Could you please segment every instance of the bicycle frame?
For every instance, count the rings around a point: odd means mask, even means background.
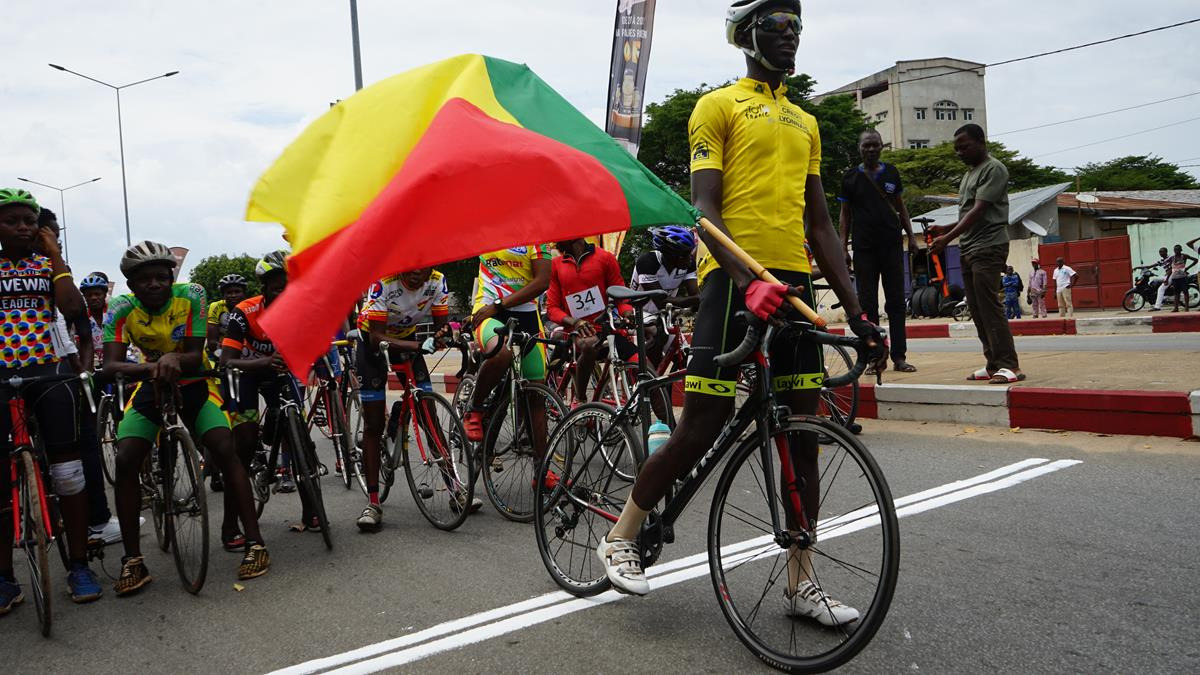
[[[422,464],[434,464],[441,460],[430,460],[431,452],[427,450],[427,444],[421,433],[417,415],[421,415],[428,429],[435,430],[441,435],[444,431],[438,426],[428,407],[418,404],[418,397],[415,392],[416,378],[411,360],[404,360],[395,364],[391,362],[388,343],[381,342],[380,351],[389,369],[397,378],[402,388],[401,415],[407,414],[416,441]],[[463,478],[458,476],[451,464],[450,471],[457,485],[450,485],[451,480],[443,466],[440,472],[449,489],[462,488]],[[396,452],[392,458],[393,463],[401,461],[400,455],[405,453]],[[397,424],[397,435],[402,431]]]
[[[14,544],[19,544],[25,534],[22,532],[19,493],[20,484],[19,477],[18,459],[21,454],[27,452],[32,456],[36,471],[36,479],[39,491],[42,521],[50,529],[53,522],[50,517],[49,503],[42,474],[44,470],[44,461],[34,446],[28,426],[29,421],[25,414],[25,402],[18,393],[8,401],[9,411],[12,422],[12,437],[13,449],[10,453],[10,467]]]

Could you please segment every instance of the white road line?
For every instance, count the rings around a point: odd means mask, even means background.
[[[509,605],[440,624],[418,632],[274,671],[273,675],[299,675],[325,671],[340,673],[370,673],[416,661],[441,652],[455,649],[628,597],[612,591],[590,598],[577,598],[563,591],[557,591]],[[904,517],[1010,487],[1030,479],[1080,463],[1076,460],[1061,460],[1050,463],[1048,459],[1032,458],[975,477],[950,483],[896,499],[897,517]],[[647,571],[656,589],[708,575],[707,552],[701,552],[658,565]],[[878,515],[854,512],[855,517],[848,522],[848,513],[821,524],[821,537],[825,540],[871,527],[879,523]],[[723,555],[731,556],[764,544],[769,540],[768,535],[723,547]]]

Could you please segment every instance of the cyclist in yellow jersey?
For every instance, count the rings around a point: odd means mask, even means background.
[[[536,301],[549,288],[551,273],[551,255],[548,244],[530,244],[481,255],[472,321],[478,346],[486,353],[495,346],[495,331],[511,318],[517,321],[517,331],[540,335],[542,328]],[[477,374],[476,385],[464,423],[466,433],[471,442],[483,441],[483,405],[513,360],[512,350],[506,347],[481,365]],[[545,378],[545,350],[540,345],[525,355],[521,363],[522,373],[527,379],[540,381]],[[538,431],[539,444],[544,448],[545,417],[530,420]]]
[[[247,298],[248,281],[240,274],[232,273],[222,277],[218,282],[218,288],[222,298],[210,304],[208,308],[208,330],[206,338],[206,349],[210,356],[216,357],[216,352],[221,346],[221,342],[224,337],[232,311],[240,303]]]
[[[786,99],[784,77],[793,70],[801,26],[800,0],[738,0],[727,10],[727,39],[746,53],[747,77],[699,99],[690,121],[691,191],[696,206],[717,226],[788,285],[763,283],[727,250],[710,244],[699,270],[702,283],[681,421],[669,441],[645,462],[618,522],[596,549],[616,590],[642,595],[649,591],[636,539],[642,523],[674,481],[692,469],[725,426],[734,403],[737,368],[719,368],[713,358],[739,345],[747,327],[733,319],[737,311],[748,309],[760,318],[797,319],[784,301],[787,294],[799,295],[812,305],[811,268],[805,249],[806,231],[820,268],[845,308],[854,334],[883,342],[876,327],[865,320],[850,281],[839,240],[829,216],[820,175],[820,139],[816,120]],[[771,349],[773,384],[781,402],[800,413],[816,413],[824,366],[819,345],[776,340]],[[809,617],[831,626],[855,622],[859,612],[830,598],[817,584],[808,550],[796,550],[788,556],[788,578],[783,598],[787,615]],[[801,490],[806,516],[817,518],[820,492],[815,438],[793,445],[793,460],[804,483]]]
[[[180,383],[180,417],[203,444],[226,478],[227,508],[222,528],[222,540],[229,541],[236,531],[239,518],[245,529],[245,553],[237,570],[240,580],[265,575],[271,562],[261,534],[245,468],[236,455],[228,417],[221,408],[221,396],[212,380],[185,376],[209,367],[203,348],[207,329],[205,293],[200,285],[174,283],[176,260],[167,246],[146,240],[127,249],[119,265],[132,292],[112,300],[105,318],[104,373],[108,378],[120,374],[136,378],[154,378],[165,383]],[[136,592],[152,580],[141,554],[137,524],[142,500],[137,475],[161,428],[162,420],[155,399],[153,382],[140,384],[130,397],[117,432],[118,455],[115,494],[125,553],[115,590],[118,597]],[[125,363],[126,350],[130,344],[137,344],[146,356],[146,364]]]

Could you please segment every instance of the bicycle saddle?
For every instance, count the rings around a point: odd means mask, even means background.
[[[667,292],[660,289],[654,290],[636,291],[624,286],[612,286],[607,289],[607,294],[609,298],[617,301],[625,301],[637,305],[643,304],[649,301],[659,301],[667,299],[669,297]]]

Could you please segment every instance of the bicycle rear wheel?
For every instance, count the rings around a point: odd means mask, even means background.
[[[323,390],[321,395],[326,397],[326,406],[331,433],[330,438],[333,448],[335,462],[342,484],[346,490],[350,490],[355,482],[353,475],[354,469],[352,452],[354,439],[348,434],[348,423],[340,396],[330,394],[327,390]]]
[[[102,460],[102,467],[105,478],[108,483],[115,486],[116,470],[116,457],[117,453],[116,442],[117,423],[115,417],[113,397],[109,396],[102,396],[97,409],[97,431],[100,444]]]
[[[534,512],[535,533],[541,559],[554,581],[563,589],[577,596],[592,596],[608,590],[610,585],[603,566],[596,554],[596,547],[616,521],[632,490],[633,483],[618,475],[618,468],[634,474],[644,459],[639,438],[627,425],[617,422],[615,410],[605,403],[588,403],[575,408],[556,428],[550,438],[548,451],[539,468],[539,476],[551,470],[560,477],[557,484],[552,490],[543,482],[536,488],[535,499],[546,506]]]
[[[50,636],[52,624],[49,549],[50,534],[41,506],[46,497],[37,464],[30,452],[20,452],[19,501],[21,531],[20,546],[26,555],[31,579],[30,585],[42,636]]]
[[[823,418],[794,415],[772,437],[785,439],[794,457],[802,453],[799,443],[805,438],[820,438],[816,459],[819,478],[819,518],[812,541],[806,542],[801,528],[786,525],[792,499],[783,486],[780,452],[774,442],[764,450],[755,437],[743,443],[730,459],[715,489],[708,527],[709,570],[721,609],[734,632],[750,651],[773,667],[790,672],[822,672],[846,663],[868,644],[885,617],[897,582],[899,557],[899,535],[895,509],[886,481],[866,447],[847,431]],[[857,619],[839,626],[823,626],[836,623],[828,601],[814,601],[805,617],[797,617],[784,592],[808,581],[859,612]],[[772,514],[777,514],[784,532],[775,531]]]
[[[438,394],[421,391],[416,394],[418,437],[410,439],[401,458],[410,490],[420,511],[432,525],[443,530],[453,530],[460,526],[469,514],[473,497],[474,481],[473,450],[468,442],[461,422],[450,402]]]
[[[320,482],[321,466],[316,455],[315,443],[307,432],[296,407],[287,406],[287,414],[289,437],[294,476],[301,499],[312,511],[312,515],[316,516],[326,548],[331,550],[333,546],[329,522],[323,502]]]
[[[822,388],[820,394],[822,407],[821,412],[841,427],[847,428],[855,421],[858,409],[860,385],[858,379],[853,379],[851,383],[835,389]],[[822,346],[824,354],[824,376],[826,380],[849,372],[853,366],[854,360],[848,350],[840,345]]]
[[[517,402],[510,402],[507,394],[495,408],[489,420],[484,439],[484,461],[481,469],[488,498],[503,517],[518,522],[531,522],[534,514],[534,478],[538,463],[535,452],[537,418],[545,419],[546,439],[565,414],[565,405],[554,391],[540,383],[526,382],[520,385]]]
[[[180,580],[189,593],[197,594],[203,586],[207,574],[209,553],[209,518],[206,497],[198,460],[199,454],[189,433],[180,427],[164,431],[165,444],[160,460],[163,478],[162,487],[165,507],[164,528],[169,536],[171,548]]]
[[[156,543],[160,549],[165,552],[170,549],[170,539],[165,529],[164,517],[165,505],[162,498],[161,485],[161,475],[158,469],[159,463],[157,459],[160,455],[160,448],[156,443],[144,459],[139,474],[139,486],[142,497],[142,510],[149,508],[151,512],[151,520],[155,535]]]

